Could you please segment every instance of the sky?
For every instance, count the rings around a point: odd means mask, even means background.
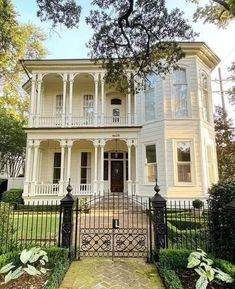
[[[85,45],[92,35],[92,31],[85,23],[85,18],[91,9],[90,2],[89,0],[78,0],[79,4],[83,7],[79,28],[80,29],[67,29],[63,26],[56,27],[56,32],[51,29],[51,23],[45,22],[41,22],[36,16],[37,7],[36,0],[12,0],[18,14],[19,21],[27,23],[30,22],[38,26],[43,30],[47,37],[45,44],[48,51],[47,58],[88,58],[88,50]],[[186,17],[192,25],[195,31],[201,34],[194,40],[199,41],[205,41],[210,48],[218,55],[221,60],[219,66],[215,68],[212,74],[212,90],[215,91],[219,91],[218,82],[214,81],[218,79],[218,67],[221,67],[222,77],[225,80],[230,76],[227,70],[233,59],[235,61],[235,21],[231,23],[226,29],[220,29],[212,24],[205,24],[201,21],[196,23],[192,22],[192,16],[195,9],[195,5],[184,0],[166,0],[167,6],[170,10],[177,7],[183,11],[184,11]],[[226,99],[226,109],[228,110],[229,116],[235,120],[235,108],[230,105]],[[216,92],[213,92],[213,98],[214,104],[221,104],[220,94]],[[228,81],[223,82],[225,92],[231,85],[235,86],[235,82]],[[207,0],[201,0],[201,2],[207,2]]]

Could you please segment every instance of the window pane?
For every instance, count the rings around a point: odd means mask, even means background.
[[[146,170],[146,181],[149,182],[155,182],[157,177],[157,164],[148,164],[148,166],[147,164],[145,168]]]
[[[104,158],[107,159],[108,159],[108,153],[104,153]]]
[[[104,180],[108,180],[108,160],[105,160],[104,163]]]
[[[190,143],[188,142],[181,142],[177,143],[177,153],[178,161],[191,161],[190,152]]]
[[[59,168],[54,168],[53,173],[53,183],[58,183],[60,179],[60,175],[61,169]]]
[[[54,153],[54,167],[61,167],[61,153]]]
[[[191,182],[191,165],[189,164],[178,164],[178,181],[181,182]]]
[[[154,120],[156,118],[155,115],[155,96],[154,89],[150,89],[150,90],[145,91],[145,120],[148,121]]]
[[[173,83],[176,84],[185,84],[187,82],[186,79],[186,70],[182,68],[180,69],[178,69],[174,70],[173,75]]]
[[[187,93],[188,95],[187,88],[186,70],[184,69],[177,69],[179,70],[174,70],[173,75],[173,90],[174,108],[174,112],[176,117],[184,117],[188,116],[188,112]]]
[[[81,155],[81,165],[82,167],[86,167],[87,165],[87,152],[82,152]]]
[[[156,161],[156,149],[155,145],[150,145],[146,146],[146,162],[149,163],[155,163]]]

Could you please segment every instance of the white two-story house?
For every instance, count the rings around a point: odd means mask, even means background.
[[[30,110],[27,131],[27,147],[26,170],[23,196],[26,203],[35,201],[52,202],[60,200],[66,193],[66,187],[70,178],[73,189],[72,193],[76,196],[86,196],[98,193],[112,192],[148,196],[154,195],[153,187],[157,178],[162,195],[169,199],[184,199],[206,198],[208,187],[218,179],[213,122],[211,86],[210,74],[220,60],[205,43],[200,42],[180,43],[187,56],[179,61],[179,68],[163,78],[153,75],[149,75],[150,82],[146,89],[134,94],[123,94],[104,82],[105,70],[88,59],[64,59],[24,60],[23,65],[32,77],[23,87],[30,95]]]

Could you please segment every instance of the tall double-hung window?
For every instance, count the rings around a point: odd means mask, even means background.
[[[202,92],[201,90],[202,100],[202,108],[203,118],[205,121],[209,121],[209,114],[208,95],[209,97],[208,88],[208,76],[204,73],[202,73],[201,78],[201,86]]]
[[[83,105],[84,117],[87,118],[92,118],[94,114],[94,99],[93,95],[84,95],[83,100]]]
[[[155,91],[156,79],[156,75],[153,73],[152,73],[148,75],[147,78],[145,86],[145,121],[148,121],[155,120],[156,116],[156,100]]]
[[[81,152],[81,171],[80,180],[81,184],[90,184],[91,182],[91,153],[89,152]]]
[[[178,141],[177,144],[177,178],[178,182],[183,183],[191,183],[192,181],[192,146],[190,141]]]
[[[186,73],[186,69],[182,68],[178,68],[180,69],[175,69],[173,72],[173,105],[174,115],[176,118],[187,117],[188,117],[188,87]]]
[[[155,182],[155,181],[157,177],[157,166],[156,149],[156,145],[154,144],[150,144],[152,145],[146,145],[145,148],[145,173],[146,183]]]
[[[54,158],[53,173],[53,183],[59,183],[61,171],[61,153],[59,152],[55,152],[54,154]]]
[[[63,109],[63,95],[56,95],[56,114],[57,116],[61,116]]]

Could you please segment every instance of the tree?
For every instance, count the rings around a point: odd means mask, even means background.
[[[0,113],[0,171],[4,170],[10,177],[15,177],[19,175],[21,171],[23,171],[24,167],[24,163],[26,142],[26,134],[22,127],[23,127],[22,121],[15,118],[15,116],[7,112],[1,108]]]
[[[211,23],[215,24],[220,27],[226,27],[231,20],[235,18],[235,0],[210,0],[209,3],[202,6],[202,5],[199,4],[203,1],[197,0],[186,0],[188,1],[197,4],[197,8],[195,13],[194,14],[194,20],[196,21],[199,19],[203,19],[205,24],[206,23]]]
[[[3,75],[4,83],[4,94],[0,99],[0,107],[4,108],[12,114],[16,114],[19,117],[24,117],[26,112],[28,109],[28,99],[27,97],[21,88],[21,86],[25,81],[26,78],[22,72],[23,68],[19,62],[20,59],[25,58],[40,58],[46,55],[46,51],[42,45],[42,43],[45,39],[44,35],[37,27],[32,24],[19,24],[16,18],[16,13],[12,4],[11,0],[0,0],[0,68],[1,66],[0,74]]]
[[[222,107],[217,106],[216,111],[214,116],[215,132],[215,136],[217,148],[217,154],[218,164],[219,176],[220,180],[224,180],[235,176],[235,148],[234,133],[234,129],[232,126],[232,120],[227,120],[227,116]]]
[[[168,12],[164,0],[93,0],[92,4],[95,8],[86,19],[87,24],[93,28],[94,32],[93,36],[87,45],[90,50],[90,56],[94,59],[102,62],[103,66],[107,69],[106,81],[115,83],[119,86],[126,86],[126,70],[132,71],[138,78],[147,79],[147,75],[151,72],[158,74],[164,74],[177,65],[177,63],[184,55],[183,51],[175,41],[192,39],[195,35],[188,23],[183,17],[183,13],[178,9]],[[46,21],[51,20],[54,27],[59,23],[63,23],[67,28],[77,27],[80,19],[81,5],[76,4],[75,0],[36,0],[40,9],[37,14],[42,21]]]
[[[229,89],[228,94],[230,103],[233,105],[235,105],[235,86],[233,86],[233,87]],[[231,77],[234,82],[235,80],[235,62],[233,62],[231,66],[232,67],[228,67],[230,68],[228,69],[231,74]]]

